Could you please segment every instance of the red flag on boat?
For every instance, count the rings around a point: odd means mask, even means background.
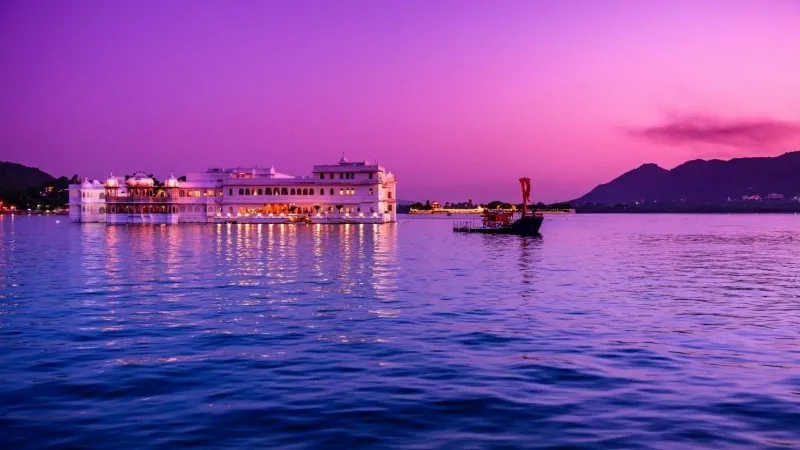
[[[519,179],[521,185],[523,198],[523,203],[530,203],[530,194],[531,188],[530,183],[530,179],[526,177]]]
[[[522,204],[522,215],[524,218],[527,214],[527,205],[530,201],[530,179],[526,177],[519,179],[522,190],[523,203]]]

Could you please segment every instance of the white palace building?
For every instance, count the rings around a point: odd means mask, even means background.
[[[150,177],[140,171],[125,179],[117,179],[113,174],[104,182],[86,179],[79,184],[69,185],[69,217],[74,222],[98,222],[110,224],[244,223],[387,223],[396,221],[396,181],[393,175],[382,166],[363,162],[349,162],[343,156],[337,165],[315,165],[311,176],[299,177],[277,173],[275,169],[249,168],[224,169],[213,168],[201,173],[189,173],[179,180],[172,175],[160,186]]]

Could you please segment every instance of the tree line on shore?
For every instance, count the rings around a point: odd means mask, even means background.
[[[470,200],[466,202],[461,202],[453,203],[447,202],[442,205],[435,205],[429,199],[424,202],[417,202],[406,206],[407,210],[428,211],[436,210],[436,206],[447,209],[474,209],[478,208],[497,209],[510,209],[515,208],[518,210],[522,210],[522,204],[513,204],[508,202],[504,202],[500,200],[496,200],[483,204],[474,203]],[[528,205],[529,210],[564,209],[573,209],[572,205],[565,203],[544,204],[542,201],[535,204]]]

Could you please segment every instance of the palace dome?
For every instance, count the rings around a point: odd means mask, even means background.
[[[132,187],[153,187],[154,183],[153,179],[149,177],[142,172],[136,172],[132,177],[127,180],[127,186]]]
[[[81,184],[81,188],[87,188],[87,189],[92,187],[92,184],[89,178],[88,177],[84,177],[82,182]]]
[[[105,187],[110,188],[115,188],[119,187],[119,181],[113,174],[113,172],[111,172],[109,177],[106,181],[105,183]]]
[[[165,187],[172,188],[177,187],[179,186],[179,182],[172,172],[170,172],[170,176],[165,182]]]

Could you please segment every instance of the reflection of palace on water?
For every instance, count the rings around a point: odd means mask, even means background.
[[[224,169],[212,168],[203,173],[189,173],[180,181],[172,175],[159,187],[151,177],[139,172],[124,180],[119,180],[112,175],[103,183],[84,179],[82,183],[71,185],[69,191],[69,215],[73,222],[103,222],[111,224],[144,223],[203,223],[226,222],[251,223],[282,223],[296,221],[316,223],[383,223],[396,221],[396,182],[394,176],[380,165],[361,162],[349,162],[343,157],[337,165],[315,165],[311,177],[298,177],[277,173],[274,169],[248,168]]]

